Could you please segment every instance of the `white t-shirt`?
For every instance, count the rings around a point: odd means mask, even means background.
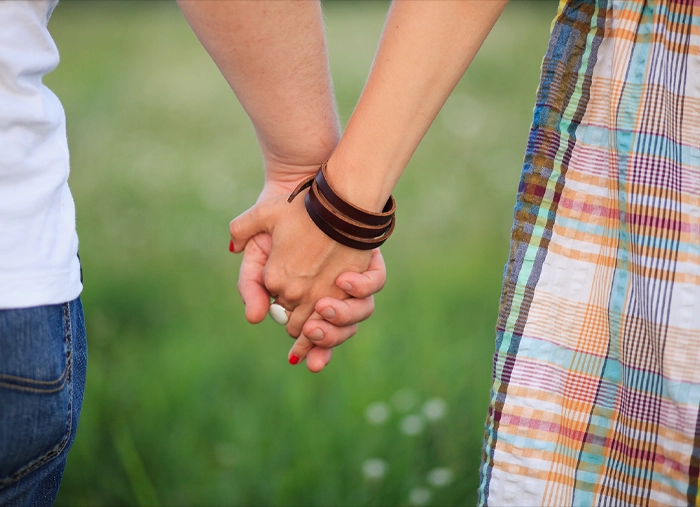
[[[58,99],[42,82],[43,76],[55,68],[59,60],[58,51],[47,29],[48,20],[58,0],[0,0],[0,309],[19,308],[68,302],[81,293],[80,268],[77,256],[78,242],[75,226],[74,202],[68,187],[69,163],[64,111]]]

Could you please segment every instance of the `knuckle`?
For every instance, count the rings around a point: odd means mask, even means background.
[[[315,345],[319,347],[327,349],[336,346],[336,345],[338,341],[336,337],[331,337],[333,336],[325,335],[324,338],[318,341],[314,342],[314,346]]]
[[[272,294],[279,295],[283,287],[282,278],[280,275],[279,271],[271,267],[265,267],[263,274],[263,282],[268,291]]]
[[[346,326],[353,321],[351,308],[347,305],[341,305],[336,308],[336,316],[332,319],[329,321],[336,326]]]
[[[363,313],[361,306],[360,301],[352,301],[352,304],[346,302],[345,304],[341,305],[337,308],[337,315],[335,319],[333,319],[333,323],[340,326],[347,326],[353,324],[361,319]]]
[[[250,217],[252,221],[257,222],[265,222],[270,216],[272,212],[271,207],[271,202],[266,200],[259,203],[254,206],[250,211]]]
[[[260,210],[260,206],[256,205],[249,210],[248,215],[251,221],[255,222],[259,220],[261,215]]]
[[[387,280],[383,277],[381,278],[369,278],[365,279],[363,284],[361,288],[364,294],[368,296],[381,291],[384,287]]]
[[[304,292],[303,288],[295,284],[291,284],[286,286],[283,291],[283,294],[286,300],[293,302],[297,302],[301,300],[303,296]]]
[[[229,229],[231,236],[236,237],[240,237],[242,230],[240,217],[236,219],[232,220],[229,225]]]

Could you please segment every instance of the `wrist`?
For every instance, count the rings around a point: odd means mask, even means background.
[[[301,179],[315,174],[322,163],[328,160],[337,144],[339,135],[329,134],[323,137],[318,136],[311,142],[305,144],[300,142],[297,147],[286,149],[274,149],[267,147],[262,141],[261,143],[266,182],[297,184]]]
[[[390,197],[396,182],[392,175],[398,171],[391,161],[384,160],[379,156],[364,156],[356,150],[347,150],[339,146],[328,161],[326,174],[329,183],[337,194],[349,203],[372,212],[381,212]]]
[[[309,189],[303,201],[308,214],[317,227],[333,240],[348,247],[361,250],[370,250],[381,246],[393,232],[395,224],[395,216],[396,204],[392,196],[386,203],[381,213],[376,213],[356,206],[346,201],[336,193],[327,180],[327,164],[323,163],[316,175],[301,181],[288,198],[288,202],[292,202],[303,190]]]
[[[290,168],[312,166],[318,166],[329,158],[338,144],[341,134],[336,115],[329,114],[327,121],[311,126],[302,124],[288,127],[274,136],[266,135],[257,128],[256,132],[265,165],[273,170],[280,168]]]

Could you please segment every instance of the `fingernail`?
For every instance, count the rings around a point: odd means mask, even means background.
[[[299,363],[300,359],[300,357],[294,354],[293,354],[291,355],[290,355],[288,360],[291,365],[295,365]]]
[[[341,289],[348,293],[353,291],[353,287],[350,283],[346,282],[345,282],[340,285],[340,287]]]
[[[324,334],[322,330],[317,328],[310,332],[307,336],[310,340],[315,341],[319,341],[323,340],[324,336]]]
[[[328,307],[326,308],[320,312],[320,315],[326,319],[331,319],[335,318],[336,314],[336,313],[332,307]]]
[[[235,249],[234,245],[233,240],[230,240],[229,251],[233,253],[234,251],[235,253]]]

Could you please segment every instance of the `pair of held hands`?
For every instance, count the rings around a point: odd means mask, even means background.
[[[256,204],[231,222],[230,229],[233,253],[243,253],[238,282],[238,289],[244,303],[247,321],[258,324],[267,316],[271,297],[288,310],[289,318],[286,328],[289,335],[296,339],[289,353],[289,363],[294,364],[305,358],[308,370],[315,372],[322,370],[331,359],[332,348],[350,338],[357,330],[357,324],[370,316],[374,309],[373,295],[383,287],[386,279],[385,265],[379,249],[368,251],[357,250],[341,245],[328,237],[315,225],[306,212],[303,193],[290,203],[286,200],[298,183],[306,177],[316,173],[319,165],[302,167],[296,172],[277,174],[269,170],[265,186]]]

